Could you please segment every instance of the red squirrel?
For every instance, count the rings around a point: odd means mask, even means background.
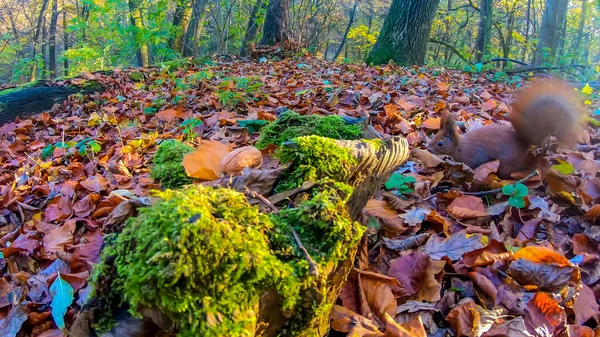
[[[574,147],[580,138],[583,130],[580,121],[584,111],[573,89],[563,82],[556,79],[537,80],[517,93],[509,115],[512,126],[508,125],[493,124],[477,128],[464,134],[458,132],[454,116],[447,112],[442,113],[440,129],[427,146],[428,150],[435,154],[450,156],[453,160],[465,163],[468,167],[475,168],[489,161],[499,160],[498,177],[505,179],[510,179],[513,173],[535,169],[537,161],[529,150],[533,147],[540,147],[549,135],[554,135],[563,146]]]

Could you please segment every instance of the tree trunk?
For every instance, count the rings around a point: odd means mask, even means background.
[[[540,65],[546,61],[552,61],[552,56],[555,51],[557,46],[558,18],[559,3],[565,0],[546,0],[546,6],[543,13],[542,22],[538,42],[535,53],[534,62],[535,65]]]
[[[565,48],[566,38],[567,14],[568,0],[559,0],[559,6],[557,16],[557,22],[558,36],[557,47],[555,51],[552,56],[552,60],[558,55],[563,55],[563,53]]]
[[[43,0],[41,8],[39,14],[35,31],[33,41],[32,55],[31,60],[35,60],[37,53],[37,45],[39,41],[40,31],[42,28],[44,18],[48,3],[48,0]],[[31,81],[35,81],[37,73],[37,62],[34,61],[33,66],[31,77]]]
[[[141,35],[141,32],[144,28],[142,16],[142,11],[140,7],[141,0],[129,0],[128,3],[130,14],[131,23],[134,28],[134,35],[136,44],[138,47],[138,60],[141,66],[145,67],[149,67],[149,47],[146,41],[144,41]]]
[[[173,27],[177,30],[172,40],[171,46],[173,50],[183,53],[183,47],[190,22],[193,9],[191,0],[183,0],[178,3],[177,7],[173,21]]]
[[[12,121],[17,117],[25,117],[51,109],[54,104],[60,104],[72,94],[80,93],[84,94],[102,90],[102,87],[95,81],[86,82],[85,86],[63,85],[58,86],[46,81],[37,81],[22,86],[0,91],[0,125]]]
[[[242,46],[240,53],[242,56],[246,56],[248,52],[248,48],[249,44],[255,42],[258,30],[258,25],[256,21],[258,14],[260,9],[264,6],[265,2],[264,0],[256,0],[251,13],[248,23],[245,36],[243,41]]]
[[[525,34],[524,38],[525,40],[525,45],[522,51],[522,55],[521,58],[524,62],[525,60],[526,54],[529,47],[529,38],[530,18],[531,4],[531,0],[528,0],[527,2],[526,17],[525,30]]]
[[[56,53],[56,35],[58,16],[58,5],[57,7],[58,0],[53,0],[51,19],[50,23],[49,40],[49,72],[50,78],[55,78],[57,74]]]
[[[333,60],[335,60],[338,58],[342,51],[343,47],[346,43],[348,34],[354,21],[355,16],[358,5],[359,0],[355,0],[352,10],[350,14],[349,21],[342,39],[340,46],[339,46],[337,51],[334,56]]]
[[[63,33],[63,42],[64,52],[68,51],[69,46],[68,42],[67,23],[67,15],[66,8],[63,1],[62,15]],[[68,70],[69,66],[68,60],[65,56],[64,59],[64,76],[68,76],[69,74]]]
[[[440,0],[393,0],[388,14],[385,20],[380,34],[371,52],[366,60],[368,64],[381,64],[386,63],[390,60],[394,60],[397,64],[401,65],[424,64],[426,52],[432,23]]]
[[[193,43],[193,54],[196,56],[200,55],[199,54],[199,44],[202,34],[204,26],[204,23],[206,15],[206,0],[203,0],[199,10],[199,15],[195,31],[194,30]]]
[[[582,0],[582,5],[581,14],[579,20],[577,35],[577,36],[574,40],[572,46],[572,53],[578,53],[583,38],[584,32],[584,28],[586,19],[587,5],[587,0]]]
[[[273,45],[290,39],[289,32],[289,14],[290,0],[270,0],[265,19],[263,30],[263,36],[260,45]]]
[[[480,63],[486,53],[487,48],[490,43],[491,39],[492,16],[493,4],[493,0],[481,0],[480,5],[480,20],[478,30],[477,45],[476,62]]]

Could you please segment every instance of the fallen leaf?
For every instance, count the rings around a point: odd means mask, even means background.
[[[99,174],[95,174],[97,175],[92,176],[81,182],[80,181],[80,185],[89,191],[93,193],[99,193],[106,190],[108,188],[109,184],[106,178]]]
[[[442,258],[447,257],[453,261],[459,260],[464,254],[483,247],[483,243],[481,241],[482,235],[480,234],[467,235],[465,231],[461,231],[442,241],[438,236],[431,236],[424,246],[424,253],[429,255],[433,260],[441,260]]]
[[[420,127],[428,129],[437,130],[440,128],[440,124],[441,120],[440,118],[429,118],[425,120],[424,120]]]
[[[50,291],[52,298],[51,306],[52,310],[52,316],[54,321],[56,325],[60,330],[65,329],[64,315],[66,314],[68,308],[74,300],[74,291],[70,284],[62,279],[60,272],[56,279],[50,287]]]
[[[418,208],[412,207],[411,210],[407,211],[405,214],[401,214],[400,217],[403,218],[405,223],[413,227],[422,223],[430,212],[431,211],[423,208]]]
[[[597,205],[593,205],[583,216],[585,220],[593,220],[599,217],[600,215],[600,204],[595,204]]]
[[[411,296],[417,296],[419,289],[423,282],[427,268],[429,267],[429,262],[430,260],[428,256],[420,252],[414,252],[395,259],[390,262],[390,267],[387,274],[397,279],[405,290],[409,292]]]
[[[217,141],[211,140],[209,141],[203,141],[196,150],[186,155],[183,160],[183,165],[189,177],[205,180],[213,180],[218,178],[221,176],[220,167],[221,160],[230,152],[230,146]]]
[[[538,336],[542,331],[546,331],[553,335],[555,331],[556,331],[565,327],[566,317],[563,308],[548,293],[542,292],[537,292],[527,304],[524,319],[527,330],[531,335]]]
[[[400,235],[409,228],[404,224],[404,222],[395,211],[388,206],[387,202],[374,199],[370,199],[362,212],[369,216],[379,217],[387,226],[394,230],[394,236]]]
[[[473,196],[461,196],[453,200],[453,201],[447,208],[448,213],[455,218],[461,220],[465,219],[483,217],[487,216],[485,208],[483,202],[480,198]]]
[[[3,249],[2,254],[7,257],[16,252],[20,252],[22,253],[27,252],[27,255],[33,254],[39,245],[39,239],[37,238],[38,234],[33,231],[24,234],[20,234],[15,241],[12,242],[9,247]]]
[[[411,155],[417,159],[421,161],[426,168],[431,168],[436,167],[442,163],[444,162],[441,158],[434,154],[428,151],[419,149],[414,147],[411,151]]]
[[[81,217],[85,217],[89,216],[96,206],[96,204],[101,198],[100,194],[95,193],[91,193],[75,203],[73,206],[73,211],[76,216]]]
[[[495,160],[483,164],[476,168],[474,170],[475,175],[474,176],[475,180],[480,181],[484,181],[489,175],[493,173],[497,173],[499,166],[500,162],[499,160]]]
[[[42,255],[47,258],[51,258],[56,252],[63,252],[66,245],[73,243],[73,237],[75,229],[76,223],[74,220],[68,220],[62,225],[55,228],[51,230],[46,234],[44,236],[43,240]]]
[[[485,333],[484,337],[535,337],[528,332],[524,322],[523,317],[516,317],[516,318],[509,320],[493,326]]]
[[[60,221],[71,216],[72,212],[73,212],[71,202],[67,197],[57,196],[50,202],[44,213],[44,217],[46,222]]]
[[[568,259],[559,253],[551,249],[545,247],[537,246],[528,246],[518,250],[514,255],[514,259],[523,259],[528,260],[532,262],[539,263],[550,263],[554,264],[558,266],[572,266]]]
[[[408,322],[400,324],[395,322],[393,318],[388,314],[386,314],[385,321],[385,337],[426,337],[428,336],[420,316],[418,316],[414,319]]]
[[[474,321],[473,309],[477,306],[473,300],[469,298],[461,300],[461,302],[451,310],[446,317],[446,321],[448,321],[455,332],[456,332],[457,336],[466,336],[473,337]]]
[[[502,260],[508,260],[511,256],[506,249],[504,243],[495,240],[491,240],[486,247],[469,252],[463,255],[463,262],[468,268],[475,267],[483,267],[491,265],[497,261]]]
[[[28,315],[21,303],[13,301],[12,307],[8,314],[4,319],[0,319],[0,336],[7,337],[16,337],[20,330],[23,324],[27,319]],[[14,296],[18,298],[21,296]]]
[[[600,319],[599,308],[594,291],[587,286],[588,285],[583,284],[578,296],[573,305],[573,310],[575,314],[576,322],[582,325],[586,323],[590,318],[595,318],[596,322]]]
[[[331,323],[331,328],[340,332],[349,333],[354,330],[356,330],[363,331],[359,334],[355,331],[353,336],[361,336],[384,337],[385,335],[379,331],[379,328],[370,320],[358,314],[339,305],[335,305],[332,312]],[[372,333],[369,335],[364,332]]]
[[[395,315],[397,303],[389,285],[376,278],[364,277],[359,276],[360,289],[364,292],[364,300],[366,303],[361,303],[361,315],[369,317],[366,313],[371,312],[383,322],[386,314]],[[364,312],[367,308],[365,304],[368,306],[368,311]]]

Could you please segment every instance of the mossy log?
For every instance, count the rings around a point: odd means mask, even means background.
[[[272,211],[270,215],[250,206],[243,194],[229,189],[194,186],[175,191],[158,192],[158,203],[140,210],[140,215],[129,219],[122,233],[108,239],[101,265],[95,269],[95,296],[79,313],[69,333],[70,337],[97,336],[92,326],[108,314],[119,321],[104,337],[154,336],[161,329],[166,335],[191,336],[273,337],[278,336],[322,337],[328,333],[331,312],[345,280],[353,265],[364,227],[357,222],[367,201],[396,168],[408,158],[408,144],[404,139],[343,141],[307,136],[284,146],[284,158],[292,159],[290,169],[282,174],[316,178],[315,186],[295,198],[293,206],[279,210],[265,198],[257,195]],[[128,308],[140,318],[118,318]],[[327,166],[327,159],[341,163]]]
[[[55,85],[48,81],[37,81],[31,83],[0,91],[0,125],[12,121],[17,117],[25,117],[39,113],[51,109],[54,104],[61,104],[70,95],[79,93],[83,94],[90,93],[101,90],[102,86],[96,81],[86,81],[82,86],[68,85]]]

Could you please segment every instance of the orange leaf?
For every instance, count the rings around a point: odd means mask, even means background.
[[[403,100],[402,101],[401,99],[396,102],[403,110],[407,111],[411,111],[415,109],[416,105],[410,102]]]
[[[440,123],[441,119],[439,118],[429,118],[422,122],[421,127],[429,129],[438,130],[440,127]]]
[[[565,325],[566,317],[564,310],[557,301],[552,298],[552,296],[544,292],[537,292],[531,300],[527,304],[524,320],[528,331],[536,336],[536,328],[544,325],[548,329],[549,335],[554,335],[554,332],[561,329]]]
[[[480,198],[473,196],[462,196],[457,198],[448,206],[447,210],[449,214],[455,218],[460,220],[465,219],[481,217],[487,216],[483,202]]]
[[[399,111],[398,107],[394,104],[388,104],[383,107],[386,114],[391,115],[395,115],[399,113]]]
[[[159,112],[157,115],[159,119],[168,120],[174,119],[175,118],[182,118],[184,114],[183,111],[179,110],[171,109],[167,109]]]
[[[437,82],[437,89],[440,91],[444,92],[448,90],[448,85],[446,83],[442,82]]]
[[[189,177],[205,180],[213,180],[218,178],[221,176],[220,165],[221,160],[231,151],[229,145],[216,141],[204,141],[195,151],[185,156],[182,163]]]
[[[360,304],[361,312],[366,317],[370,311],[378,318],[383,321],[386,314],[390,314],[395,315],[396,311],[397,303],[389,285],[376,278],[366,277],[359,276],[359,286],[364,295]]]
[[[495,173],[498,171],[499,165],[500,164],[499,160],[495,160],[483,164],[478,167],[474,170],[475,175],[474,176],[475,180],[480,181],[484,181],[491,173]]]
[[[76,221],[71,219],[66,221],[63,225],[57,226],[49,232],[44,236],[43,241],[42,255],[46,258],[50,258],[54,255],[52,253],[60,252],[64,251],[66,245],[73,243],[73,236],[75,231]]]
[[[367,204],[363,210],[363,212],[369,216],[373,216],[381,218],[381,219],[387,227],[385,231],[390,230],[395,234],[392,236],[397,236],[401,234],[408,229],[408,226],[405,226],[403,219],[399,217],[397,213],[393,209],[388,206],[387,202],[373,199],[372,199],[367,202]]]
[[[600,216],[600,204],[595,204],[597,205],[593,205],[584,215],[584,219],[587,220],[592,220]]]
[[[469,104],[470,102],[470,97],[466,96],[455,96],[454,98],[454,102],[465,104]]]
[[[568,266],[572,266],[568,259],[559,253],[551,249],[545,247],[533,246],[527,246],[517,251],[514,255],[515,260],[520,259],[524,259],[532,262],[539,263],[549,263],[564,267]]]

